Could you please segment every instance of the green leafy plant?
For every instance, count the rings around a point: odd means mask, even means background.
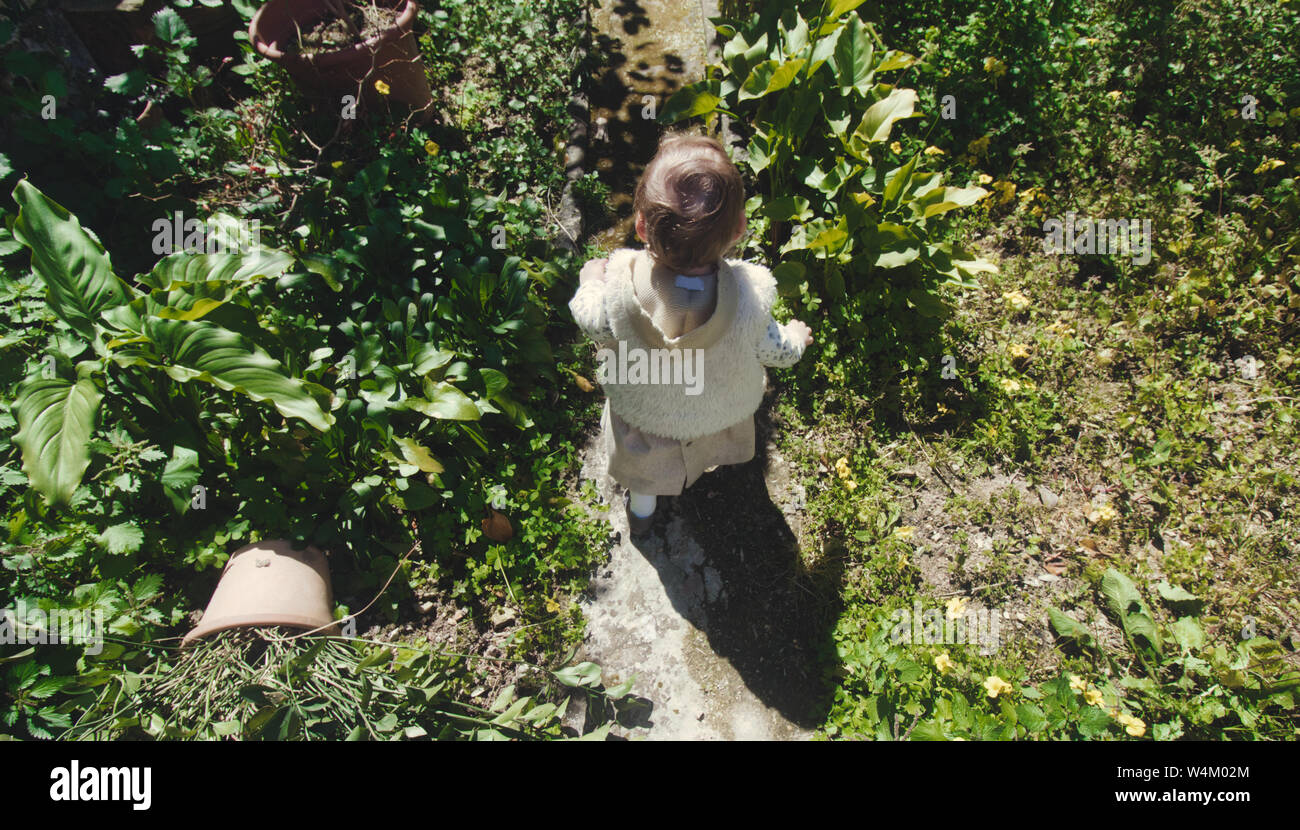
[[[249,339],[203,317],[254,280],[283,273],[293,260],[278,252],[212,255],[175,254],[163,260],[146,280],[150,293],[132,288],[115,275],[103,246],[67,211],[24,180],[12,194],[21,208],[11,227],[15,238],[32,252],[32,266],[45,282],[50,307],[97,355],[72,367],[63,354],[48,356],[56,371],[27,379],[20,388],[15,409],[20,429],[14,439],[23,451],[24,468],[36,488],[56,504],[69,501],[89,463],[89,440],[102,396],[102,378],[111,365],[129,372],[144,370],[151,388],[156,372],[178,383],[198,381],[274,404],[284,416],[298,418],[323,431],[334,421],[303,382],[287,374],[280,363]]]
[[[984,188],[945,186],[943,174],[927,169],[926,158],[920,151],[902,157],[890,144],[895,125],[916,116],[917,93],[882,79],[915,63],[913,57],[885,47],[873,29],[852,12],[859,2],[826,2],[811,20],[794,10],[763,12],[746,22],[718,21],[719,32],[727,39],[721,65],[710,66],[705,80],[683,87],[664,105],[661,122],[727,114],[752,132],[745,152],[749,169],[761,179],[760,195],[751,202],[755,232],[765,255],[781,261],[773,270],[783,293],[811,309],[820,308],[835,331],[841,330],[867,355],[898,343],[916,316],[938,318],[945,314],[941,285],[970,286],[972,276],[993,267],[947,239],[944,215],[988,196]]]

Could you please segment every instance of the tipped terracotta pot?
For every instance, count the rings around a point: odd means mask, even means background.
[[[381,6],[390,6],[396,10],[394,25],[366,41],[308,56],[291,49],[301,32],[308,32],[321,20],[334,15],[324,0],[271,0],[258,10],[250,22],[249,37],[258,53],[284,66],[300,87],[309,94],[334,96],[342,107],[342,95],[361,91],[363,103],[374,107],[384,98],[398,101],[416,109],[426,109],[431,104],[432,94],[413,31],[418,5],[414,0],[377,0]],[[381,82],[390,90],[386,96],[377,91],[375,81]],[[346,8],[353,8],[352,0],[342,0]]]
[[[337,634],[339,629],[333,618],[333,599],[328,566],[325,555],[312,546],[296,551],[287,540],[269,540],[244,547],[232,555],[198,625],[184,637],[183,646],[209,634],[237,627],[278,626],[315,630],[322,634]]]

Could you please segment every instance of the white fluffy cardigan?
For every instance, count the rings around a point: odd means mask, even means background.
[[[633,350],[698,349],[704,353],[695,356],[703,370],[702,394],[688,394],[688,384],[664,377],[657,383],[617,382],[619,373],[607,372],[604,387],[611,408],[630,425],[657,435],[684,441],[710,435],[751,417],[761,403],[767,381],[764,366],[787,367],[801,358],[805,345],[772,319],[771,308],[776,296],[775,280],[767,267],[738,260],[724,260],[718,268],[717,307],[707,322],[677,338],[666,338],[636,298],[633,282],[634,269],[653,269],[656,263],[645,250],[620,249],[609,256],[604,278],[585,281],[569,304],[575,320],[584,331],[600,344],[633,355]]]

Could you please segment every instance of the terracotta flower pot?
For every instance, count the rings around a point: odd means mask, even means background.
[[[184,646],[206,635],[236,627],[281,626],[310,630],[319,629],[321,634],[337,634],[339,629],[333,618],[333,599],[328,566],[325,556],[313,546],[296,551],[286,539],[261,542],[241,548],[232,555],[198,625],[184,637]]]
[[[258,53],[283,65],[300,87],[309,94],[334,96],[341,109],[343,95],[361,90],[363,102],[373,107],[386,97],[417,109],[426,109],[432,101],[432,94],[412,29],[418,8],[415,0],[377,0],[382,5],[397,9],[394,25],[366,41],[308,56],[290,49],[301,32],[309,32],[316,23],[333,14],[324,0],[269,0],[252,18],[249,29],[250,40]],[[376,81],[389,90],[387,96],[377,90]],[[351,0],[341,0],[346,5],[351,6]]]

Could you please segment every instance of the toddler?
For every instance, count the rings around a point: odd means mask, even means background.
[[[700,135],[666,136],[636,186],[634,205],[637,236],[647,245],[645,250],[621,249],[585,265],[570,308],[578,325],[601,347],[601,379],[607,398],[602,420],[611,476],[625,489],[628,524],[634,537],[651,530],[658,496],[677,496],[706,471],[720,465],[745,463],[755,456],[754,413],[762,402],[766,383],[764,366],[787,367],[796,363],[812,340],[811,328],[796,319],[780,327],[770,315],[777,289],[771,272],[760,265],[723,257],[746,232],[742,178],[718,141]]]

